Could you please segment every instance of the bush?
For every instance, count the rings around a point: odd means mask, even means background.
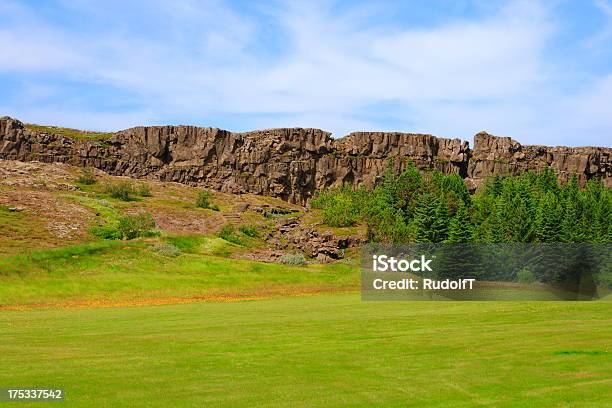
[[[139,237],[150,236],[154,235],[155,222],[151,214],[147,213],[141,213],[136,215],[130,215],[120,218],[117,229],[121,234],[121,238],[130,240]]]
[[[226,225],[222,227],[222,228],[217,235],[221,238],[231,243],[233,243],[239,245],[243,245],[243,241],[236,235],[234,227],[230,224],[226,224]]]
[[[135,215],[130,215],[119,218],[118,223],[114,225],[110,224],[100,226],[96,226],[90,229],[91,233],[99,238],[112,240],[121,239],[131,240],[140,237],[146,237],[158,235],[154,230],[155,226],[155,222],[151,214],[147,213],[142,213]]]
[[[93,171],[89,168],[85,168],[82,172],[81,176],[77,179],[77,182],[81,184],[87,185],[91,185],[95,184],[97,180],[93,174]]]
[[[323,209],[323,222],[327,225],[333,227],[346,227],[355,225],[359,220],[363,209],[359,198],[359,192],[354,192],[347,188],[338,190],[334,190],[322,193],[312,201],[311,206],[314,208]]]
[[[121,232],[117,228],[116,226],[108,225],[102,226],[95,226],[90,229],[91,234],[100,238],[104,239],[113,240],[117,240],[122,238]]]
[[[259,232],[255,226],[251,225],[241,225],[239,228],[240,232],[244,235],[250,237],[259,237]]]
[[[200,208],[204,208],[207,209],[211,207],[211,205],[210,201],[212,197],[211,193],[207,191],[200,191],[196,199],[196,207]]]
[[[151,197],[152,195],[151,190],[148,184],[143,184],[140,184],[136,190],[136,194],[142,197]]]
[[[174,245],[170,243],[161,243],[151,246],[151,250],[161,255],[169,257],[176,257],[180,255],[181,254],[181,250],[177,247]]]
[[[307,261],[304,255],[300,253],[297,253],[293,254],[285,254],[280,257],[278,261],[279,263],[283,264],[300,266],[308,264],[307,263]]]
[[[134,189],[132,183],[128,181],[123,181],[116,183],[108,183],[105,187],[105,193],[109,194],[112,197],[124,201],[128,201],[132,200],[132,196],[134,193]]]
[[[523,268],[518,272],[516,276],[517,282],[525,284],[530,284],[536,282],[537,280],[531,270],[527,269],[528,268]]]

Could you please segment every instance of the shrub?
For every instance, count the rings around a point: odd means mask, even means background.
[[[134,193],[134,189],[132,183],[128,181],[122,181],[117,183],[108,183],[105,187],[105,192],[114,198],[124,201],[128,201],[132,200],[132,196]]]
[[[142,197],[151,197],[152,195],[151,190],[148,184],[143,184],[140,184],[136,190],[136,194]]]
[[[181,250],[177,247],[174,245],[170,243],[159,243],[159,244],[152,245],[151,250],[161,255],[169,257],[176,257],[180,255],[181,254]]]
[[[90,233],[98,237],[103,239],[114,240],[121,239],[122,237],[121,233],[116,226],[108,225],[101,226],[95,226],[90,229]]]
[[[526,268],[523,268],[517,273],[516,278],[519,283],[528,284],[530,284],[536,282],[536,279],[532,271]]]
[[[155,228],[155,222],[151,214],[147,213],[142,213],[135,215],[130,215],[120,218],[117,229],[120,232],[123,239],[133,239],[139,237],[154,235],[153,229]]]
[[[196,207],[203,208],[207,209],[211,207],[211,205],[210,201],[212,197],[211,193],[207,191],[200,191],[196,199]]]
[[[280,257],[278,261],[279,263],[283,264],[300,266],[308,264],[307,263],[307,261],[305,257],[302,253],[297,253],[293,254],[285,254]]]
[[[255,226],[251,225],[241,225],[239,228],[240,232],[244,235],[250,237],[259,237],[259,232]]]
[[[239,245],[243,245],[243,241],[236,235],[234,227],[230,224],[226,224],[226,225],[222,227],[222,228],[217,235],[221,238],[231,243],[233,243]]]
[[[85,168],[80,176],[77,180],[78,183],[86,185],[91,185],[95,184],[97,180],[93,174],[92,170],[89,168]]]
[[[360,192],[354,192],[347,188],[338,190],[334,190],[323,193],[313,200],[311,204],[313,208],[323,209],[323,222],[327,225],[333,227],[346,227],[355,225],[360,218],[363,207],[359,196]]]

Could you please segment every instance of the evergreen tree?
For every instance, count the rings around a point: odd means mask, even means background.
[[[556,194],[559,190],[558,181],[556,175],[554,171],[551,167],[547,167],[542,173],[537,176],[536,181],[536,187],[539,188],[542,193],[546,193],[551,192]],[[530,177],[528,173],[526,177]]]
[[[469,192],[466,185],[464,181],[458,174],[453,173],[447,176],[446,176],[442,184],[445,193],[451,193],[458,198],[462,200],[464,204],[469,205],[470,201],[471,201]]]
[[[437,199],[434,218],[433,222],[431,226],[431,233],[430,231],[431,242],[437,243],[446,240],[448,232],[448,228],[450,220],[450,215],[447,207],[444,201],[440,199]]]
[[[569,243],[584,242],[584,237],[583,230],[580,226],[580,222],[577,201],[567,198],[564,204],[563,218],[560,227],[560,242]]]
[[[559,205],[556,196],[550,191],[544,195],[540,202],[536,219],[536,238],[538,242],[551,243],[560,242],[561,238],[561,221]]]
[[[455,215],[450,222],[448,233],[447,243],[457,244],[458,243],[468,243],[473,242],[473,227],[470,221],[467,209],[465,205],[460,205]]]
[[[438,202],[435,197],[429,194],[424,194],[420,196],[413,221],[416,234],[416,242],[425,243],[429,243],[436,242],[434,235],[432,232],[432,227],[436,218],[436,210],[438,206]]]

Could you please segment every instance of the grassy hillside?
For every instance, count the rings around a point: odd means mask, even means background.
[[[536,406],[605,407],[612,398],[612,369],[610,309],[606,303],[430,302],[361,302],[357,294],[299,297],[229,303],[205,303],[152,307],[97,309],[66,309],[0,313],[0,352],[4,369],[0,371],[0,383],[7,387],[34,384],[65,388],[68,407],[113,406],[147,407],[260,406],[326,407],[331,406],[412,406],[445,407],[499,406],[530,407]]]
[[[240,248],[219,238],[208,237],[181,237],[179,245],[185,248],[179,257],[170,257],[157,253],[154,244],[160,239],[129,241],[107,241],[43,251],[36,251],[0,259],[0,309],[12,309],[27,306],[94,305],[169,303],[211,299],[256,297],[324,291],[356,290],[360,282],[356,266],[347,263],[317,264],[302,266],[292,266],[229,258],[223,255]],[[166,238],[172,242],[178,242],[178,238]]]

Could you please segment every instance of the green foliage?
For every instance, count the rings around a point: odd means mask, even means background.
[[[416,241],[424,243],[431,242],[438,242],[435,238],[436,233],[433,228],[436,217],[436,210],[441,204],[436,198],[428,194],[425,194],[420,196],[413,221],[416,229]]]
[[[323,219],[326,224],[333,227],[346,227],[355,225],[360,217],[360,213],[358,193],[354,192],[348,188],[341,188],[343,189],[325,192],[321,194],[313,200],[312,204],[313,208],[323,208]]]
[[[537,280],[535,276],[532,271],[526,268],[522,268],[517,274],[516,277],[517,282],[526,284],[530,284],[536,282]]]
[[[261,236],[256,226],[244,224],[239,227],[239,230],[243,235],[254,238]]]
[[[107,225],[95,226],[90,229],[91,234],[100,238],[110,240],[122,239],[122,233],[118,230],[116,225],[105,224]]]
[[[171,257],[176,257],[180,255],[181,254],[181,250],[177,247],[174,245],[170,243],[160,243],[153,245],[151,248],[152,251],[164,256]]]
[[[206,191],[200,191],[196,199],[196,207],[200,208],[204,208],[206,209],[210,208],[212,195],[210,192]]]
[[[121,237],[128,240],[140,237],[150,236],[155,235],[153,231],[156,225],[152,215],[148,213],[140,213],[140,214],[121,217],[118,224],[117,229],[121,234]]]
[[[234,226],[230,224],[225,224],[218,233],[218,237],[224,239],[224,240],[237,245],[243,245],[244,241],[237,235]]]
[[[95,184],[97,180],[96,179],[94,175],[92,170],[89,168],[85,168],[77,180],[78,183],[85,185],[91,185]]]
[[[141,237],[156,236],[154,229],[156,225],[151,213],[141,213],[136,215],[129,215],[120,217],[116,223],[110,223],[105,225],[92,227],[89,231],[96,236],[105,239],[124,239],[129,240]]]
[[[148,184],[142,183],[144,184],[140,184],[135,190],[136,194],[142,197],[151,197],[152,195],[150,187]]]
[[[285,254],[280,257],[278,261],[279,263],[289,265],[299,266],[306,265],[307,261],[305,257],[302,253],[296,253],[294,254]]]
[[[126,180],[113,183],[107,183],[104,188],[104,192],[109,195],[113,198],[118,199],[124,201],[130,201],[134,200],[134,196],[148,197],[152,196],[151,190],[148,184],[143,183],[135,187],[132,182]]]
[[[133,200],[133,196],[135,193],[134,188],[131,182],[127,181],[122,181],[115,183],[110,183],[106,184],[104,192],[109,195],[113,198],[118,199],[124,201],[129,201]]]
[[[448,237],[445,242],[455,244],[462,243],[469,243],[473,241],[473,227],[468,214],[466,206],[463,203],[458,209],[455,215],[450,222],[448,230]]]
[[[216,204],[212,204],[209,206],[209,210],[210,209],[214,211],[220,211],[220,207]]]
[[[582,190],[575,176],[563,185],[559,184],[553,170],[547,169],[539,173],[527,172],[519,176],[500,176],[489,179],[477,194],[470,196],[463,180],[456,174],[445,175],[438,171],[422,174],[410,163],[400,175],[394,175],[392,162],[385,174],[383,182],[372,190],[361,189],[354,191],[346,188],[321,192],[312,203],[313,208],[323,209],[323,222],[330,226],[348,226],[361,222],[366,224],[368,241],[380,242],[468,243],[539,242],[545,243],[566,242],[610,242],[612,235],[612,189],[604,187],[600,180],[590,180]]]

